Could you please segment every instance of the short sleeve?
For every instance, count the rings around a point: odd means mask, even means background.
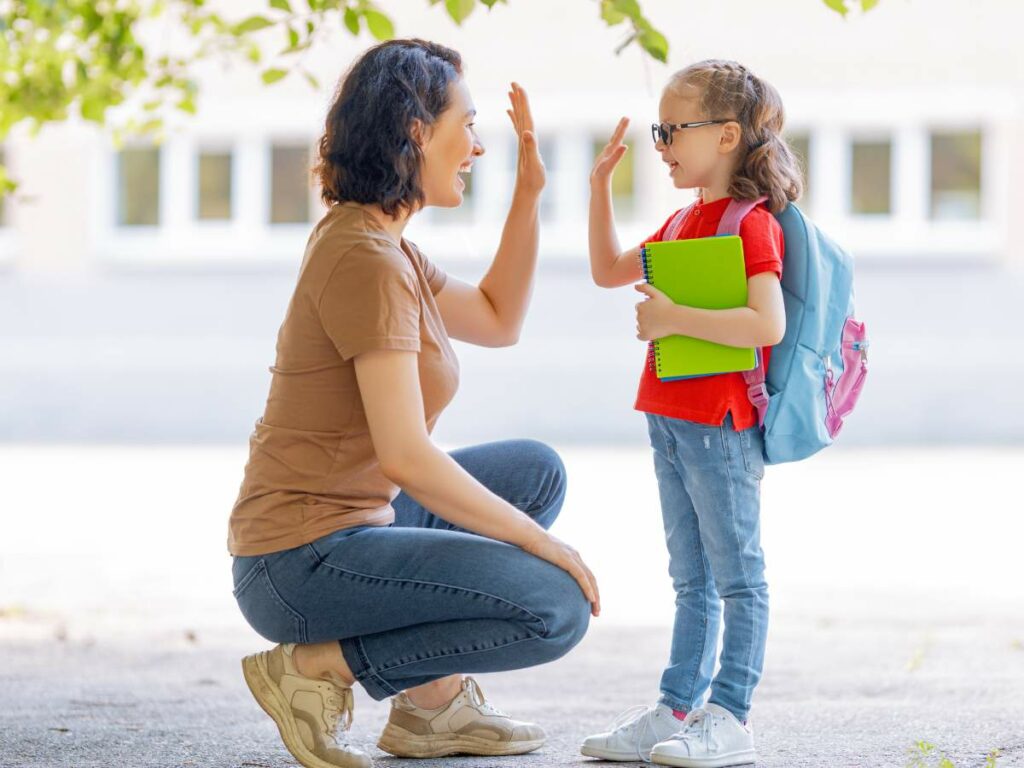
[[[668,217],[656,232],[650,236],[642,240],[640,244],[641,247],[645,245],[649,242],[660,242],[663,240],[666,230],[679,212],[678,210]]]
[[[416,275],[404,255],[370,247],[357,246],[342,256],[327,280],[317,303],[318,312],[325,331],[345,361],[366,351],[383,350],[420,351],[420,330],[421,302]]]
[[[746,272],[748,278],[767,272],[773,272],[781,279],[782,274],[784,245],[782,229],[775,217],[764,206],[758,206],[745,217],[741,224],[739,234],[743,243]]]
[[[428,259],[416,245],[410,241],[406,240],[419,264],[422,272],[430,288],[432,294],[436,296],[443,288],[447,281],[447,275],[444,270]]]

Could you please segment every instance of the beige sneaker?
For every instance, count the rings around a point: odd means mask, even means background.
[[[242,661],[243,672],[247,685],[259,704],[276,723],[285,745],[298,762],[307,768],[370,768],[372,761],[364,752],[348,744],[337,735],[339,720],[343,722],[342,732],[347,731],[352,722],[353,696],[351,688],[340,683],[305,677],[298,672],[292,658],[294,644],[276,645],[272,650],[245,657]]]
[[[389,720],[378,742],[380,748],[395,756],[422,758],[461,754],[497,756],[527,753],[540,747],[547,737],[539,726],[514,720],[488,704],[475,680],[467,676],[462,683],[462,690],[450,703],[437,709],[427,710],[415,706],[404,693],[393,698]]]

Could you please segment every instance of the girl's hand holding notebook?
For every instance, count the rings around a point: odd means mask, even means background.
[[[674,321],[676,304],[664,293],[648,283],[635,284],[634,288],[648,298],[636,303],[638,340],[651,341],[677,333],[676,325]]]

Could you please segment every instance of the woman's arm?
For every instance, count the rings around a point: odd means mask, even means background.
[[[374,448],[384,474],[428,509],[452,524],[481,535],[513,544],[564,569],[577,580],[595,615],[600,612],[600,597],[594,576],[575,550],[549,533],[528,516],[484,487],[446,453],[435,446],[427,432],[418,369],[418,353],[388,350],[361,353],[355,357],[355,370]]]
[[[643,278],[639,260],[640,247],[635,247],[623,252],[620,247],[615,230],[611,185],[613,171],[627,150],[622,140],[629,123],[628,118],[622,117],[619,122],[610,140],[596,160],[590,176],[591,190],[589,213],[589,252],[592,278],[598,286],[612,288],[635,282]]]
[[[759,273],[748,279],[748,302],[746,307],[722,310],[706,310],[676,304],[662,292],[647,283],[636,284],[636,289],[648,297],[636,305],[638,339],[647,341],[675,334],[684,335],[736,347],[768,347],[779,343],[785,334],[786,322],[784,302],[779,277],[773,272]]]
[[[533,120],[526,92],[514,82],[509,97],[513,106],[508,112],[518,137],[519,155],[516,179],[510,208],[497,252],[490,268],[476,287],[450,278],[437,297],[437,303],[449,337],[484,346],[506,346],[514,344],[518,339],[530,300],[537,261],[539,237],[539,197],[545,183],[545,169],[538,149]]]

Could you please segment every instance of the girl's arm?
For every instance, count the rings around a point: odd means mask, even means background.
[[[622,252],[615,232],[611,185],[613,171],[627,150],[627,146],[622,141],[629,122],[628,118],[622,117],[619,122],[610,140],[596,160],[590,176],[591,192],[589,212],[589,252],[592,278],[598,286],[610,288],[637,282],[642,278],[642,270],[639,263],[639,246]]]
[[[647,341],[675,334],[684,335],[736,347],[766,347],[778,344],[785,334],[786,322],[784,302],[779,277],[773,272],[764,272],[748,278],[748,302],[746,307],[722,310],[709,310],[677,305],[666,295],[647,283],[638,284],[635,289],[649,297],[636,305],[638,339]]]
[[[427,508],[450,523],[478,534],[519,546],[528,552],[560,567],[576,579],[596,616],[600,610],[600,598],[595,578],[578,553],[571,547],[550,534],[527,515],[490,491],[432,442],[426,427],[418,368],[418,353],[380,349],[355,356],[355,372],[375,452],[385,475]]]
[[[513,107],[508,112],[519,140],[519,157],[513,197],[498,249],[491,266],[477,286],[450,277],[435,299],[449,337],[483,346],[495,347],[516,344],[529,306],[537,260],[539,236],[538,214],[540,194],[545,184],[545,169],[538,149],[533,120],[526,93],[518,84],[513,83],[509,96]]]

